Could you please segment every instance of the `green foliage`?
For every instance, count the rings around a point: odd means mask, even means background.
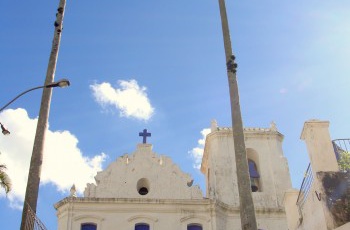
[[[10,179],[8,175],[5,172],[6,166],[4,165],[0,165],[0,187],[3,187],[4,188],[6,193],[10,192],[12,188],[12,184]]]
[[[341,171],[346,171],[346,172],[350,171],[350,152],[345,151],[341,153],[340,156],[338,163]]]

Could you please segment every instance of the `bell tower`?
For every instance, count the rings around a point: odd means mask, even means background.
[[[278,132],[276,125],[272,122],[270,128],[245,128],[244,131],[251,186],[254,205],[256,210],[267,208],[278,209],[283,208],[283,193],[292,188],[287,160],[283,154],[282,147],[283,135]],[[234,145],[232,137],[232,128],[218,127],[216,121],[212,121],[211,126],[211,133],[207,135],[205,145],[201,169],[206,178],[206,196],[211,199],[218,200],[224,203],[235,207],[239,207],[239,203],[237,179],[237,172],[234,154]]]
[[[211,133],[207,135],[205,145],[201,168],[202,173],[206,176],[206,196],[211,199],[220,201],[228,205],[239,206],[239,201],[236,171],[236,166],[234,156],[234,148],[232,134],[232,130],[228,128],[218,128],[216,121],[212,121],[211,126]]]

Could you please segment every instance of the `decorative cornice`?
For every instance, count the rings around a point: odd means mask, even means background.
[[[284,136],[274,128],[268,128],[250,127],[246,127],[245,129],[244,127],[244,132],[245,138],[255,137],[274,136],[278,138],[281,142],[284,138]],[[230,127],[216,127],[218,128],[214,131],[213,131],[207,135],[207,138],[210,138],[212,136],[228,135],[229,134],[233,132],[233,129]]]
[[[74,221],[75,221],[88,218],[90,219],[94,219],[99,221],[103,221],[104,219],[103,217],[95,215],[81,215],[74,217]]]
[[[239,206],[231,205],[229,205],[218,200],[212,200],[212,204],[216,207],[214,208],[219,208],[225,211],[234,212],[238,212],[240,211]],[[256,207],[255,206],[255,210],[257,214],[264,213],[278,213],[284,215],[285,215],[285,211],[284,208],[277,208],[279,207],[274,208]]]
[[[153,222],[158,222],[158,218],[152,216],[142,215],[138,215],[134,216],[128,219],[128,222],[131,222],[138,219],[147,219]]]
[[[184,222],[188,220],[196,218],[199,219],[203,220],[207,222],[210,222],[210,218],[209,218],[206,216],[202,216],[194,214],[190,214],[192,215],[186,216],[180,219],[180,222]]]
[[[272,128],[268,128],[252,127],[245,127],[244,130],[246,132],[270,132],[277,133],[275,132],[279,133],[278,132],[271,129]],[[232,128],[230,127],[218,127],[217,130],[220,131],[229,130],[227,131],[232,131]]]
[[[329,121],[324,121],[316,119],[311,119],[307,121],[304,124],[300,137],[301,140],[305,140],[307,133],[308,130],[316,126],[321,127],[329,128]]]
[[[191,200],[185,199],[159,199],[137,198],[101,198],[79,197],[80,198],[72,197],[66,197],[60,201],[55,204],[54,206],[56,210],[62,206],[69,203],[84,203],[89,204],[93,203],[98,204],[103,204],[107,203],[111,204],[115,203],[116,204],[184,204],[188,205],[189,204],[196,205],[209,204],[210,202],[209,200],[204,198],[202,199],[189,199]]]
[[[186,205],[186,206],[190,205],[203,206],[203,207],[208,206],[209,209],[210,205],[213,209],[213,210],[220,211],[225,213],[229,212],[230,213],[240,213],[239,206],[233,205],[229,205],[218,200],[205,198],[196,200],[190,200],[168,199],[151,199],[119,198],[83,198],[67,197],[54,205],[55,209],[57,210],[61,207],[67,204],[97,204],[95,205],[101,204],[105,204],[107,203],[111,205],[116,204],[121,204],[121,205],[125,204],[130,205],[134,204],[135,205],[146,204],[153,205],[162,204],[163,209],[165,205]],[[256,214],[269,213],[274,213],[278,214],[285,215],[284,208],[270,208],[256,207]],[[194,217],[200,218],[200,216],[189,216]],[[181,220],[185,222],[185,219]]]

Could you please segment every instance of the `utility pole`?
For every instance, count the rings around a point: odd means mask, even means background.
[[[238,187],[240,203],[240,213],[242,230],[257,230],[257,226],[253,201],[252,196],[248,166],[248,164],[244,136],[243,125],[240,107],[238,87],[236,73],[237,64],[235,62],[235,58],[233,54],[231,44],[226,9],[224,0],[219,0],[220,13],[221,17],[223,35],[227,68],[231,107],[233,134],[235,154],[235,157],[237,172]]]
[[[20,229],[23,230],[33,229],[34,221],[29,221],[31,217],[28,212],[29,209],[28,206],[36,213],[37,203],[39,190],[40,178],[43,156],[43,151],[45,139],[45,135],[47,128],[50,106],[52,92],[52,88],[48,88],[44,87],[43,90],[37,126],[33,148],[29,171],[27,184],[24,203],[23,208],[21,225]],[[64,9],[65,11],[66,0],[60,0],[56,16],[56,20],[54,23],[55,30],[54,31],[54,35],[45,81],[44,85],[47,85],[53,82],[55,73],[58,54],[61,37],[63,27]]]

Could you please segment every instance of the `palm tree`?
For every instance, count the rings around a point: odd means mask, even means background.
[[[8,193],[10,192],[12,188],[12,184],[10,179],[8,175],[5,171],[7,169],[6,165],[0,164],[0,186],[5,189],[5,192]]]
[[[238,87],[236,73],[237,64],[235,62],[235,58],[232,51],[226,9],[224,0],[219,0],[220,11],[222,26],[226,59],[229,88],[230,94],[231,110],[233,130],[234,147],[235,151],[235,157],[237,172],[238,187],[240,203],[240,214],[242,230],[257,230],[257,226],[253,201],[252,197],[249,173],[248,168],[247,157],[244,139],[243,125],[240,107]]]

